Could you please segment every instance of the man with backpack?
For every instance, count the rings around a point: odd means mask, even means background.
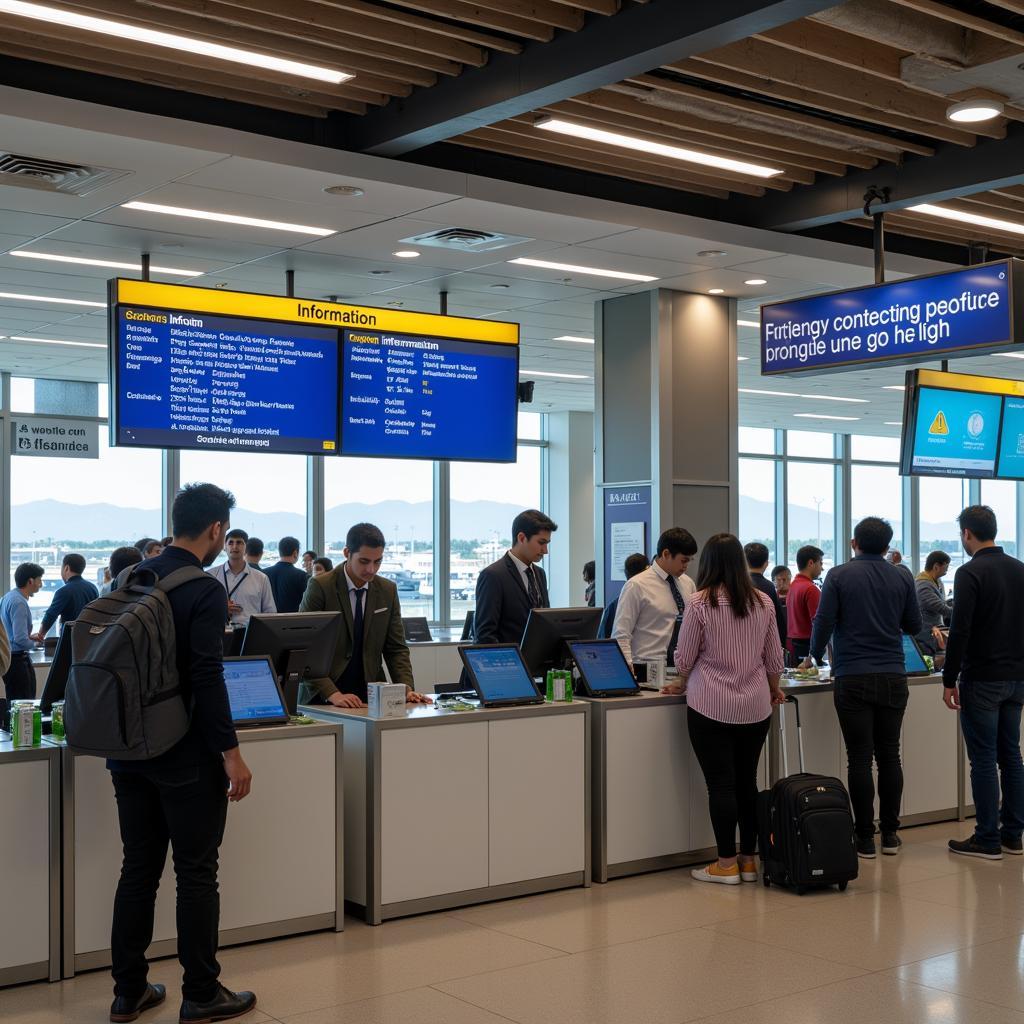
[[[257,1001],[253,992],[232,992],[219,983],[217,953],[219,925],[218,850],[223,837],[228,802],[241,800],[250,792],[251,776],[238,747],[223,676],[222,642],[228,602],[222,585],[202,571],[221,553],[235,500],[231,494],[211,484],[190,484],[177,493],[172,509],[173,543],[156,556],[132,568],[143,580],[147,569],[160,580],[187,569],[166,592],[173,620],[173,636],[164,639],[168,659],[174,653],[181,699],[190,714],[184,735],[163,753],[148,759],[109,759],[123,844],[123,866],[114,901],[111,947],[115,996],[109,1018],[117,1024],[136,1020],[141,1013],[164,1002],[165,986],[147,983],[146,950],[152,940],[156,894],[170,842],[177,881],[178,956],[183,968],[182,1001],[179,1018],[182,1023],[226,1021],[250,1011]],[[75,745],[69,724],[68,744]]]

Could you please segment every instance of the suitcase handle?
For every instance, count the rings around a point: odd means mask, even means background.
[[[784,703],[779,706],[779,724],[784,777],[789,776],[788,751],[785,722],[785,704],[792,704],[795,710],[799,760],[799,770],[802,774],[805,770],[804,750],[799,706],[799,702],[795,696],[787,694]]]

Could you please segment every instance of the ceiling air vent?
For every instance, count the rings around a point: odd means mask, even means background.
[[[402,242],[426,247],[435,247],[466,252],[488,252],[531,241],[531,238],[502,234],[467,228],[451,227],[411,237],[401,239]]]
[[[0,152],[0,184],[78,196],[83,196],[130,173],[129,171],[109,168],[72,164],[44,158]]]

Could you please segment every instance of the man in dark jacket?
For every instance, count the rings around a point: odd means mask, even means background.
[[[774,608],[781,644],[785,650],[787,625],[787,614],[785,606],[779,599],[775,586],[764,576],[770,561],[770,552],[765,544],[757,542],[751,542],[744,546],[744,552],[753,585],[771,600]]]
[[[38,632],[32,635],[32,639],[38,642],[42,642],[47,632],[59,617],[62,624],[76,620],[83,607],[99,596],[96,586],[90,582],[83,579],[82,574],[86,567],[86,560],[80,553],[68,553],[62,560],[61,576],[64,583],[55,593],[51,603],[44,615]]]
[[[297,613],[310,578],[296,566],[299,557],[300,545],[298,538],[287,536],[280,539],[278,545],[279,561],[263,571],[269,579],[276,609],[280,613]]]
[[[954,601],[943,674],[944,700],[950,709],[960,711],[960,722],[971,765],[971,783],[976,811],[975,833],[966,840],[949,840],[950,852],[991,860],[1024,853],[1024,771],[1020,743],[1020,726],[1024,694],[1024,613],[1020,599],[1024,591],[1024,565],[995,544],[998,520],[988,506],[969,506],[958,516],[962,545],[972,559],[957,570],[954,583]]]

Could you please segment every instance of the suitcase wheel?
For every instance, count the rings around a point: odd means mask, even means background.
[[[843,881],[838,884],[838,888],[840,892],[846,892],[848,885],[848,881]]]

